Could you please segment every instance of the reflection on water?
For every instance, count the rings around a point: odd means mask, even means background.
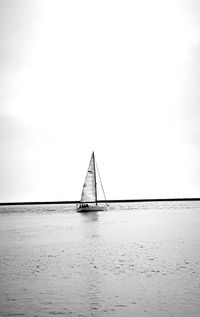
[[[118,206],[108,212],[76,213],[67,206],[46,206],[24,207],[20,210],[0,210],[0,219],[0,316],[81,316],[160,316],[194,316],[199,316],[200,306],[200,291],[199,287],[200,265],[199,246],[200,206],[187,203],[185,205],[171,204],[145,205],[128,205],[126,211]]]
[[[99,215],[98,214],[100,213],[96,212],[88,212],[86,213],[80,213],[81,219],[82,217],[83,222],[94,222],[98,220]]]

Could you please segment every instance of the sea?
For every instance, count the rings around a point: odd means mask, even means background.
[[[200,317],[200,201],[181,201],[171,202],[158,202],[110,204],[110,211],[81,214],[75,211],[75,205],[54,205],[0,206],[0,317],[12,316],[39,317],[55,316],[86,317],[94,316],[133,317]]]

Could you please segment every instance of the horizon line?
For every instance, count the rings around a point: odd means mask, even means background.
[[[200,198],[196,197],[192,197],[188,198],[157,198],[137,199],[109,199],[105,201],[106,200],[99,200],[96,202],[103,203],[105,202],[110,203],[120,203],[137,202],[153,202],[172,201],[200,201]],[[52,204],[76,204],[80,203],[80,200],[66,200],[68,201],[62,200],[58,200],[60,201],[34,201],[8,202],[0,202],[0,206],[22,205],[42,205],[47,204],[45,205]],[[92,202],[87,202],[90,203]]]

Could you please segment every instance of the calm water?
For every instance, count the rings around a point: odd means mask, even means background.
[[[200,317],[200,202],[195,202],[151,203],[120,205],[112,205],[111,211],[86,214],[79,214],[74,211],[74,206],[53,205],[46,206],[0,207],[0,316],[102,316],[137,316],[161,316]]]

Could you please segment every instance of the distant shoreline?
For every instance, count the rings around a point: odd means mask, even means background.
[[[131,203],[150,202],[154,202],[173,201],[200,201],[200,198],[160,198],[158,199],[118,199],[108,200],[105,202],[110,203]],[[0,206],[4,206],[27,205],[41,205],[60,204],[77,204],[81,202],[79,201],[36,201],[32,202],[0,202]],[[102,200],[98,200],[99,203],[103,203],[106,201]]]

